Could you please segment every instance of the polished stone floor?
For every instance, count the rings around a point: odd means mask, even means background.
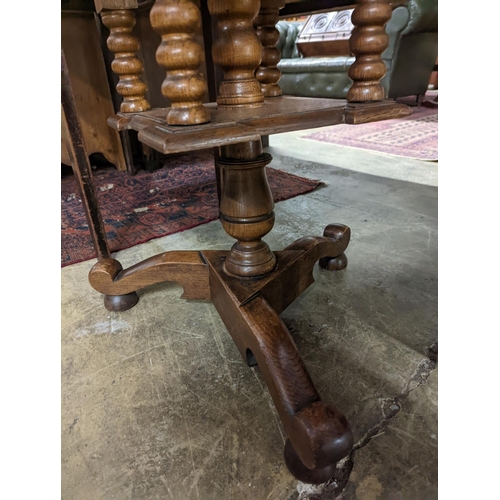
[[[273,167],[325,182],[317,191],[276,204],[276,226],[265,239],[275,251],[306,235],[320,235],[327,224],[338,221],[352,227],[348,269],[333,274],[315,268],[315,283],[282,314],[321,396],[343,411],[353,427],[356,445],[350,460],[339,465],[337,476],[328,484],[313,487],[296,481],[288,472],[283,461],[284,432],[258,369],[246,367],[211,303],[182,301],[180,286],[167,283],[141,291],[139,305],[124,313],[110,313],[103,307],[102,297],[88,286],[87,275],[94,260],[62,268],[62,499],[67,500],[125,499],[222,500],[435,500],[437,495],[437,164],[378,154],[301,139],[304,132],[271,136],[269,150],[274,157]],[[232,243],[217,220],[187,231],[155,240],[115,254],[124,267],[157,253],[177,249],[227,249]]]

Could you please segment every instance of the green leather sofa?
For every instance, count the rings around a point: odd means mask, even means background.
[[[385,28],[389,36],[389,45],[382,55],[387,68],[387,72],[381,83],[388,98],[394,98],[408,96],[423,96],[428,88],[428,84],[438,53],[438,0],[408,0],[405,5],[399,5],[393,9],[392,16]],[[281,35],[277,47],[280,51],[282,58],[278,66],[283,75],[279,82],[284,95],[311,97],[345,98],[348,90],[352,83],[347,73],[350,66],[354,61],[354,57],[341,56],[329,57],[302,57],[297,48],[296,41],[303,23],[281,21],[276,25]]]

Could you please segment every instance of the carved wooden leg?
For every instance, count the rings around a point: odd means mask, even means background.
[[[202,105],[202,99],[207,91],[207,85],[205,79],[200,71],[200,67],[204,60],[204,53],[202,48],[195,38],[196,33],[201,29],[201,16],[199,8],[193,0],[156,0],[150,12],[150,19],[153,29],[161,35],[162,41],[156,53],[157,62],[165,69],[167,73],[161,89],[164,96],[170,100],[171,107],[166,119],[169,125],[195,125],[210,122],[210,112]]]
[[[215,21],[215,37],[212,50],[214,62],[220,66],[223,72],[223,80],[220,86],[217,101],[220,106],[241,106],[250,107],[261,106],[265,100],[260,85],[255,76],[255,72],[261,61],[261,44],[255,32],[253,22],[259,10],[260,4],[259,0],[208,0],[208,6],[211,14]]]
[[[261,238],[271,230],[274,224],[274,204],[272,194],[267,179],[265,168],[272,160],[271,154],[263,153],[260,138],[258,141],[223,147],[217,162],[223,169],[223,184],[220,205],[220,220],[226,232],[238,240],[232,247],[225,264],[226,271],[232,275],[249,277],[263,275],[271,271],[275,267],[276,259],[269,247]]]
[[[250,365],[258,364],[272,397],[288,438],[285,448],[285,461],[290,471],[296,478],[309,483],[323,483],[333,476],[336,463],[349,454],[353,445],[352,431],[344,415],[333,406],[322,401],[309,375],[292,338],[278,314],[283,310],[313,282],[313,267],[317,260],[328,255],[337,256],[343,253],[349,241],[349,228],[342,225],[330,225],[326,232],[335,236],[302,238],[280,252],[276,252],[278,259],[277,268],[265,278],[251,281],[242,286],[241,280],[225,274],[223,262],[226,252],[204,251],[203,255],[208,263],[211,298],[246,363]]]
[[[208,269],[199,252],[195,251],[174,251],[156,255],[124,270],[119,262],[114,259],[102,259],[95,264],[89,274],[89,282],[95,290],[106,295],[105,302],[106,308],[111,311],[122,311],[134,306],[138,299],[134,301],[134,296],[137,297],[136,291],[151,285],[168,281],[177,282],[183,287],[184,291],[182,298],[196,300],[209,300],[210,296],[208,280]]]
[[[348,75],[354,81],[347,94],[346,122],[353,124],[406,116],[412,113],[410,107],[390,101],[384,101],[385,93],[380,81],[386,73],[386,67],[381,55],[388,45],[389,38],[385,30],[385,25],[392,15],[392,10],[389,0],[358,0],[351,18],[354,27],[349,41],[351,52],[355,55],[356,59],[349,69]]]
[[[276,46],[279,40],[279,32],[276,27],[279,20],[279,10],[285,6],[285,0],[261,0],[261,8],[258,15],[254,21],[257,35],[262,45],[262,61],[256,72],[256,77],[260,84],[265,97],[274,97],[282,95],[282,91],[278,83],[281,77],[281,73],[277,66],[282,56]]]
[[[113,72],[119,76],[119,81],[116,87],[117,92],[123,97],[123,101],[120,107],[120,112],[140,112],[150,109],[150,104],[145,98],[147,87],[140,77],[143,71],[143,64],[136,54],[139,49],[139,43],[138,38],[132,35],[132,30],[136,22],[134,11],[129,9],[124,9],[120,10],[102,10],[101,15],[103,24],[110,30],[110,34],[107,40],[107,46],[115,55],[112,65]]]

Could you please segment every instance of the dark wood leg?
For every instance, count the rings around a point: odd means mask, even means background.
[[[154,284],[170,281],[179,283],[185,289],[181,298],[197,300],[210,300],[208,280],[208,270],[205,262],[201,257],[200,252],[194,251],[174,251],[156,255],[124,270],[119,262],[114,259],[102,259],[94,265],[89,274],[89,282],[94,289],[106,295],[113,295],[126,296],[139,290]]]
[[[354,81],[347,94],[346,123],[356,124],[407,116],[411,114],[411,108],[403,104],[399,104],[392,100],[385,100],[384,90],[380,83],[386,72],[386,67],[381,55],[388,45],[389,38],[385,30],[385,25],[391,16],[392,10],[389,0],[358,0],[351,18],[354,27],[349,41],[351,52],[355,55],[356,59],[349,69],[349,77]]]
[[[131,144],[130,137],[130,131],[124,130],[119,132],[122,144],[126,165],[127,170],[128,174],[134,176],[137,172],[137,170],[134,162]]]
[[[100,211],[87,152],[85,146],[82,130],[78,117],[64,54],[62,54],[62,72],[61,101],[68,133],[66,144],[71,160],[73,170],[81,195],[87,221],[99,263],[110,259],[110,253],[105,230]],[[124,311],[137,303],[139,297],[133,292],[124,297],[105,296],[104,300],[105,306],[108,310]]]

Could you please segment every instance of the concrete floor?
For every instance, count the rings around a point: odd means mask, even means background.
[[[352,227],[348,269],[334,274],[315,269],[316,282],[282,314],[321,396],[345,412],[355,434],[356,450],[331,483],[314,487],[297,482],[286,469],[282,454],[285,435],[258,368],[247,368],[211,303],[180,301],[181,287],[166,283],[141,291],[139,305],[125,313],[111,313],[103,308],[102,297],[88,285],[87,274],[94,260],[62,268],[62,499],[287,500],[307,499],[378,500],[437,500],[437,164],[393,157],[301,139],[302,132],[271,136],[272,167],[325,181],[326,185],[311,193],[276,204],[276,227],[265,239],[276,251],[304,235],[321,235],[325,225],[335,221]],[[233,243],[217,221],[180,233],[161,238],[115,254],[125,267],[154,254],[173,249],[226,249]]]

